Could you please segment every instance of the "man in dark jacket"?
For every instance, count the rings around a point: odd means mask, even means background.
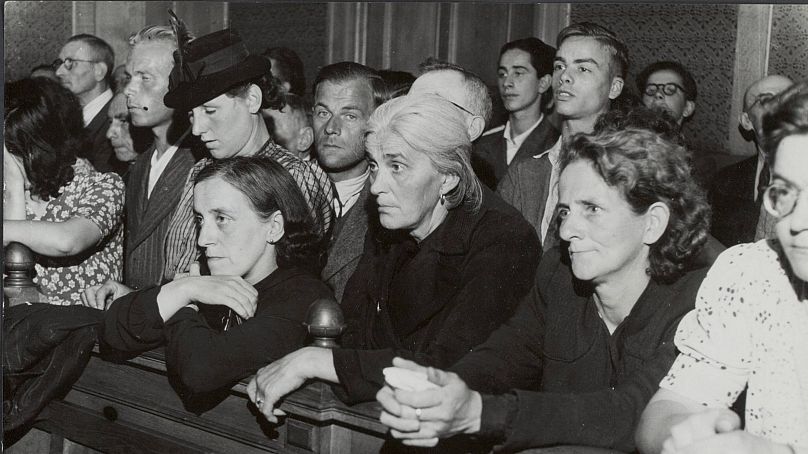
[[[474,145],[472,156],[472,165],[480,181],[494,190],[510,165],[531,157],[551,147],[558,140],[559,133],[543,113],[546,95],[551,86],[555,49],[536,38],[530,37],[507,42],[501,49],[497,73],[499,93],[505,108],[510,113],[506,125],[488,130]]]

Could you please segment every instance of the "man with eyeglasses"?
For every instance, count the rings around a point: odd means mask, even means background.
[[[114,53],[110,45],[102,39],[90,34],[78,34],[68,39],[60,51],[58,57],[52,65],[57,77],[62,85],[76,95],[82,107],[84,125],[91,145],[81,157],[85,158],[100,172],[115,172],[123,176],[129,165],[116,159],[113,149],[106,137],[106,133],[110,125],[108,111],[113,95],[110,85],[111,72],[114,68]]]
[[[709,198],[713,211],[711,234],[727,247],[742,243],[750,242],[768,235],[771,231],[766,234],[767,226],[772,230],[774,223],[762,205],[762,193],[768,185],[770,178],[763,141],[762,119],[767,107],[768,101],[792,85],[792,80],[780,75],[769,75],[753,83],[747,90],[744,96],[744,109],[740,116],[739,121],[741,127],[755,143],[757,151],[755,155],[727,167],[716,174],[709,191]],[[759,220],[761,224],[758,230]]]
[[[696,106],[697,86],[693,77],[687,69],[678,62],[670,61],[660,61],[651,64],[641,71],[636,79],[637,87],[642,96],[642,102],[646,107],[664,110],[671,114],[675,121],[681,126],[683,122],[694,114]]]

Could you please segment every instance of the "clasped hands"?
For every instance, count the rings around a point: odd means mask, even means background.
[[[446,438],[460,433],[471,434],[479,432],[482,409],[481,394],[470,389],[460,377],[455,374],[430,367],[423,367],[414,362],[395,357],[393,366],[425,374],[427,379],[438,387],[419,391],[411,391],[393,388],[386,384],[376,395],[377,400],[382,406],[383,410],[379,420],[390,428],[391,435],[409,446],[432,447],[436,445],[440,438]]]

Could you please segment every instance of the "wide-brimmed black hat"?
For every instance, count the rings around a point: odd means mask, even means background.
[[[164,96],[164,103],[168,108],[190,110],[222,94],[235,85],[270,73],[271,64],[268,59],[257,55],[251,55],[237,31],[232,29],[225,29],[192,40],[185,44],[180,43],[178,50],[174,52],[174,67],[170,76],[169,92]]]

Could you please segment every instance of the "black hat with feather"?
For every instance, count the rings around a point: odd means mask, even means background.
[[[168,107],[188,111],[226,92],[238,84],[270,74],[271,65],[268,59],[257,55],[251,55],[237,31],[233,29],[222,30],[191,40],[186,25],[169,9],[171,23],[178,40],[178,50],[174,52],[174,67],[170,76],[169,90],[164,99],[164,104]]]

